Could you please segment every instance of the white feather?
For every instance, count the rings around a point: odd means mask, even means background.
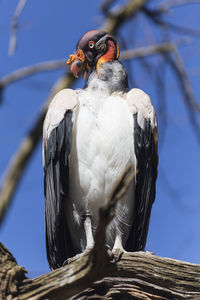
[[[69,224],[73,223],[70,229],[72,235],[74,229],[80,226],[82,214],[88,211],[92,214],[92,226],[95,228],[98,222],[98,208],[103,205],[110,195],[113,188],[116,182],[130,162],[135,169],[136,163],[134,150],[133,129],[133,116],[124,98],[119,95],[115,95],[109,96],[96,93],[87,90],[79,93],[79,108],[74,119],[74,125],[70,158],[69,179],[70,184],[69,191],[69,200],[66,204],[66,215]],[[113,245],[116,234],[113,235],[112,229],[121,228],[117,223],[121,222],[122,231],[126,231],[124,227],[130,227],[132,220],[134,201],[134,185],[131,185],[130,190],[118,206],[118,215],[108,229],[109,234],[108,243]],[[71,217],[72,202],[69,201],[73,201],[73,208],[80,217],[78,221]]]

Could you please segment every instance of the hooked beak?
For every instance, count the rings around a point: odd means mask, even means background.
[[[67,65],[71,65],[71,71],[74,76],[74,77],[78,78],[80,72],[83,71],[84,75],[84,79],[86,79],[88,72],[90,68],[86,61],[85,55],[83,51],[81,49],[77,49],[77,52],[75,54],[71,55],[69,55],[69,58],[67,62]]]

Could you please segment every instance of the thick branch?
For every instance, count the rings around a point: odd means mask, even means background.
[[[53,299],[65,299],[83,290],[93,283],[94,281],[103,277],[108,269],[112,269],[116,267],[111,261],[105,246],[106,236],[106,229],[108,224],[114,215],[114,209],[118,200],[124,195],[128,188],[130,183],[133,179],[134,173],[131,167],[128,167],[120,177],[110,197],[104,206],[100,210],[100,216],[95,239],[95,244],[93,249],[87,250],[84,254],[78,255],[78,259],[64,268],[65,275],[64,278],[60,278],[60,276],[56,276],[56,280],[52,280],[52,276],[44,275],[43,278],[46,283],[38,286],[35,288],[35,283],[33,283],[33,288],[28,287],[28,292],[25,285],[22,290],[23,290],[21,299],[30,299],[32,296],[35,299],[41,299],[41,297],[47,297]],[[19,285],[22,277],[24,280],[24,274],[25,270],[17,266],[16,261],[5,247],[0,244],[0,267],[2,262],[2,267],[6,259],[6,268],[2,270],[2,280],[3,284],[1,289],[3,296],[10,296],[13,292],[20,295],[18,283],[14,282],[10,286],[7,284],[8,278],[7,273],[14,270],[21,273]],[[60,284],[60,280],[63,280],[62,285],[62,289],[58,288]],[[58,273],[56,269],[55,274]],[[71,276],[73,272],[73,278]],[[3,279],[6,278],[6,281]],[[112,254],[111,258],[113,258]]]
[[[147,252],[124,253],[121,260],[115,264],[111,263],[105,264],[104,272],[98,270],[91,258],[92,251],[87,251],[75,261],[68,265],[32,280],[25,278],[25,269],[17,265],[14,258],[4,246],[0,243],[0,280],[1,284],[0,297],[18,300],[25,299],[67,299],[76,294],[72,299],[143,299],[147,300],[154,299],[200,299],[200,266],[167,258],[162,258]],[[100,281],[95,281],[102,278]]]

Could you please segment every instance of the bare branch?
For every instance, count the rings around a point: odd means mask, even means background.
[[[200,295],[200,266],[167,258],[163,258],[153,255],[148,252],[125,253],[117,263],[103,263],[99,266],[96,261],[91,259],[91,251],[87,251],[80,257],[70,264],[34,279],[33,280],[25,278],[26,270],[22,267],[18,266],[15,259],[5,246],[0,243],[0,299],[6,299],[21,300],[30,299],[34,300],[45,299],[54,300],[77,299],[139,299],[143,300],[152,299],[178,299],[182,300],[189,299],[199,299]]]
[[[109,15],[105,21],[105,22],[101,29],[104,31],[108,32],[111,34],[115,34],[117,30],[120,26],[123,23],[127,21],[135,14],[140,10],[147,1],[148,0],[130,0],[126,5],[117,11]]]
[[[0,79],[0,92],[5,87],[10,84],[32,75],[36,74],[36,73],[49,71],[57,69],[64,68],[66,65],[66,61],[61,59],[61,60],[50,61],[42,62],[16,70]],[[137,48],[130,50],[125,50],[121,52],[120,57],[121,59],[125,60],[147,56],[156,54],[161,53],[173,51],[175,45],[180,45],[188,43],[188,39],[181,39],[172,43],[163,43],[156,45],[149,46]]]
[[[66,61],[64,60],[56,60],[54,61],[50,61],[38,63],[30,66],[24,67],[13,72],[5,76],[1,79],[0,80],[0,102],[2,101],[3,91],[4,88],[8,85],[15,82],[27,77],[35,74],[40,72],[44,72],[58,69],[63,68],[65,67],[66,63]]]
[[[158,54],[160,54],[173,51],[174,49],[174,44],[172,43],[160,43],[162,44],[147,46],[138,48],[130,50],[125,50],[120,54],[120,58],[123,60],[127,60],[135,58],[141,58],[147,56]]]
[[[163,19],[163,15],[161,10],[157,9],[149,9],[148,7],[144,6],[143,6],[141,10],[145,13],[147,17],[149,17],[151,21],[152,21],[156,24],[166,29],[166,28],[171,29],[181,34],[198,37],[200,36],[200,31],[196,29],[191,28],[177,25]]]
[[[131,182],[136,174],[133,170],[131,166],[128,166],[124,171],[123,173],[116,183],[114,188],[111,194],[110,199],[108,199],[106,204],[102,207],[100,208],[99,213],[99,222],[96,233],[95,238],[94,253],[98,253],[101,255],[103,248],[102,250],[102,245],[104,245],[104,252],[105,250],[105,246],[106,228],[108,224],[114,216],[114,211],[118,200],[123,197],[123,196],[127,190]]]
[[[96,280],[102,278],[108,270],[114,269],[116,266],[110,262],[110,258],[106,250],[105,244],[106,238],[106,227],[114,215],[113,212],[115,206],[117,202],[124,194],[127,190],[131,181],[133,179],[134,173],[131,167],[127,167],[119,179],[112,193],[105,206],[100,209],[100,216],[95,239],[95,244],[92,250],[87,250],[66,267],[62,267],[65,275],[62,284],[62,289],[58,289],[58,282],[60,282],[60,276],[53,282],[51,282],[52,275],[58,274],[58,270],[52,272],[49,279],[47,277],[47,284],[42,286],[38,289],[28,290],[29,295],[26,295],[27,299],[34,297],[40,293],[40,297],[44,296],[48,298],[59,299],[66,299],[80,292],[85,289]],[[7,278],[7,273],[11,273],[12,268],[18,272],[20,272],[20,279],[23,280],[25,279],[24,273],[27,271],[23,268],[19,267],[14,259],[7,249],[0,243],[0,266],[3,259],[4,266],[4,270],[0,275],[0,279],[5,281]],[[5,295],[7,291],[7,285],[5,290],[5,283],[4,287],[0,289],[0,297],[2,292]],[[12,281],[12,276],[10,281],[14,285]],[[2,257],[6,254],[6,258]],[[44,279],[48,276],[44,275]],[[48,284],[50,278],[50,285]],[[16,287],[14,289],[16,293]]]
[[[42,135],[42,131],[43,123],[49,103],[52,99],[56,93],[62,89],[70,87],[74,80],[74,76],[73,78],[70,72],[62,77],[60,79],[54,86],[51,93],[38,118],[26,137],[22,142],[15,154],[9,165],[5,174],[5,178],[0,190],[0,227],[4,217],[16,188],[21,178],[25,168]]]
[[[66,65],[66,60],[56,60],[54,61],[50,61],[38,63],[27,67],[24,67],[13,72],[3,77],[0,81],[0,88],[2,88],[8,85],[24,78],[35,74],[36,73],[49,71],[57,69],[64,68]]]
[[[194,109],[198,112],[200,112],[200,107],[195,97],[192,86],[189,79],[182,60],[180,55],[179,54],[177,49],[175,47],[174,54],[174,55],[176,63],[176,70],[177,74],[180,79],[180,81],[182,84],[183,89],[182,89],[185,95],[185,98],[188,99],[192,109]]]
[[[18,26],[18,21],[21,14],[23,10],[26,3],[26,0],[19,0],[16,10],[15,10],[11,24],[11,30],[9,46],[9,55],[15,54],[14,53],[16,49],[16,45],[17,37],[16,37]]]
[[[174,53],[173,58],[166,54],[167,56],[167,61],[171,66],[177,76],[176,76],[179,82],[180,87],[180,91],[182,91],[184,97],[183,97],[187,110],[189,119],[196,135],[197,140],[200,144],[200,128],[199,124],[196,119],[194,109],[199,112],[200,112],[200,107],[195,97],[190,81],[185,70],[185,68],[181,58],[177,50],[175,49],[173,53]]]
[[[165,13],[169,12],[170,9],[176,7],[184,5],[199,4],[200,2],[200,0],[170,0],[166,1],[166,0],[162,2],[158,7],[158,11],[160,11],[160,13]]]
[[[105,0],[101,6],[101,9],[105,16],[108,16],[109,14],[109,9],[111,5],[116,1],[114,0]]]

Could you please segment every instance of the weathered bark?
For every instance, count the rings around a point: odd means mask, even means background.
[[[9,251],[0,243],[0,299],[20,299],[60,299],[116,299],[196,299],[200,299],[200,266],[167,258],[162,258],[147,252],[124,253],[119,262],[109,261],[103,257],[94,261],[93,250],[88,251],[73,262],[68,265],[32,280],[25,277],[26,270],[22,267],[18,266],[15,260]]]

